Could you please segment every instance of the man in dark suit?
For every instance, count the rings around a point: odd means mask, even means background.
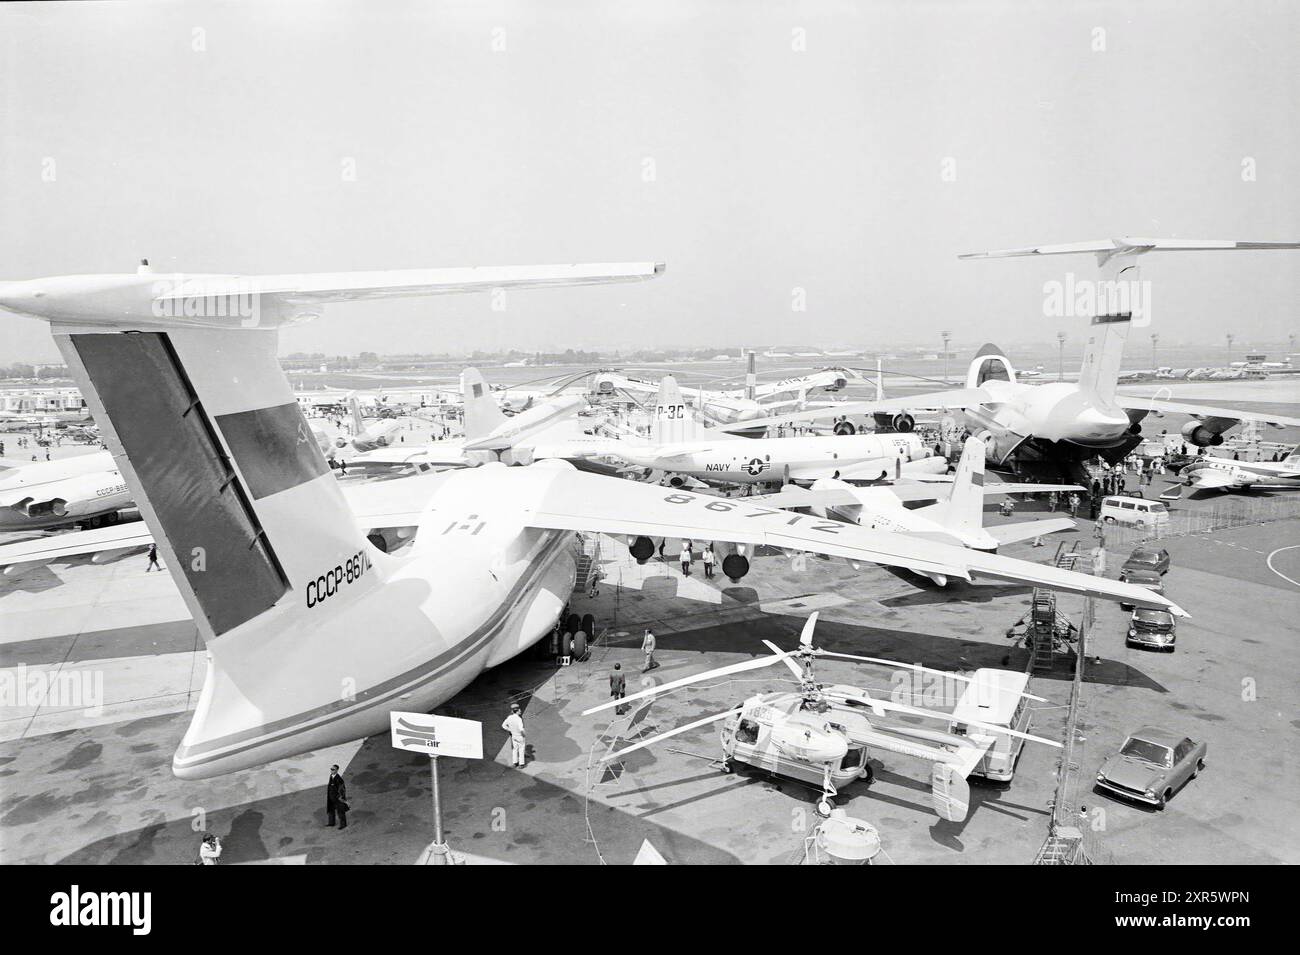
[[[331,766],[327,787],[327,827],[335,826],[336,812],[339,820],[338,829],[347,828],[347,812],[350,807],[346,800],[346,787],[344,779],[339,773],[339,766],[336,764]]]

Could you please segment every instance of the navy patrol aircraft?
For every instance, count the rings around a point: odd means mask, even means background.
[[[173,758],[173,772],[185,779],[205,778],[384,731],[392,709],[429,711],[459,692],[480,673],[519,654],[551,630],[575,582],[575,530],[642,539],[662,535],[778,547],[962,578],[1027,584],[1184,613],[1162,595],[1116,581],[772,508],[579,472],[563,460],[512,468],[498,464],[389,481],[371,487],[393,524],[418,527],[410,551],[387,555],[370,543],[314,439],[277,358],[278,328],[317,317],[327,303],[459,292],[648,280],[663,271],[654,262],[250,276],[127,274],[61,276],[0,284],[0,308],[46,320],[208,649],[208,670],[192,721]],[[63,540],[0,548],[0,564],[14,563],[25,547],[63,544]],[[96,550],[123,545],[100,538]]]

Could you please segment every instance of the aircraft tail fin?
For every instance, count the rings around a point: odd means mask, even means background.
[[[390,566],[360,530],[278,363],[276,331],[187,329],[104,333],[66,332],[55,326],[55,338],[150,529],[162,561],[183,596],[210,654],[208,672],[191,726],[174,758],[174,771],[185,778],[202,778],[348,738],[335,726],[312,737],[306,724],[346,705],[344,698],[348,678],[363,688],[375,670],[348,643],[366,630],[365,616],[374,612],[366,599],[381,588]]]
[[[876,377],[875,400],[879,402],[884,400],[883,377],[883,366],[882,359],[877,358],[876,367]]]
[[[692,440],[697,436],[697,427],[691,410],[686,403],[674,376],[666,374],[661,382],[655,406],[655,413],[651,435],[652,442],[658,445],[676,444]]]
[[[481,372],[476,368],[467,368],[462,372],[461,383],[463,398],[464,424],[464,433],[467,441],[477,440],[487,436],[507,420],[506,419]]]
[[[1094,397],[1100,404],[1109,405],[1113,402],[1125,345],[1131,323],[1131,316],[1128,312],[1108,315],[1099,315],[1093,318],[1081,366],[1079,382],[1081,392]]]
[[[1283,460],[1283,470],[1288,471],[1300,471],[1300,446],[1296,446]]]
[[[359,400],[354,394],[348,398],[348,405],[352,422],[354,436],[362,434],[366,429],[364,417],[361,408]]]
[[[973,437],[966,440],[954,477],[950,494],[947,500],[932,506],[933,515],[947,530],[963,538],[981,534],[983,530],[983,509],[985,501],[984,488],[986,457],[985,444],[978,439]]]
[[[747,370],[745,382],[744,397],[751,401],[755,400],[757,383],[756,370],[756,353],[751,349],[747,354]]]

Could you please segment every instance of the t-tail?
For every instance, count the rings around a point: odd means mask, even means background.
[[[190,726],[173,758],[174,773],[185,778],[205,778],[383,731],[391,709],[437,705],[432,694],[448,692],[440,661],[455,655],[426,610],[432,581],[411,576],[410,558],[384,555],[366,542],[278,363],[278,327],[315,318],[327,303],[402,296],[651,279],[663,269],[652,263],[632,263],[257,276],[124,274],[63,276],[0,284],[0,308],[46,320],[208,649],[207,675]]]

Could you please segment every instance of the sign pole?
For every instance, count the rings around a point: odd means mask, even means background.
[[[431,863],[435,865],[450,865],[450,851],[444,840],[442,824],[438,765],[439,757],[431,754],[430,758],[435,835],[432,851]]]

